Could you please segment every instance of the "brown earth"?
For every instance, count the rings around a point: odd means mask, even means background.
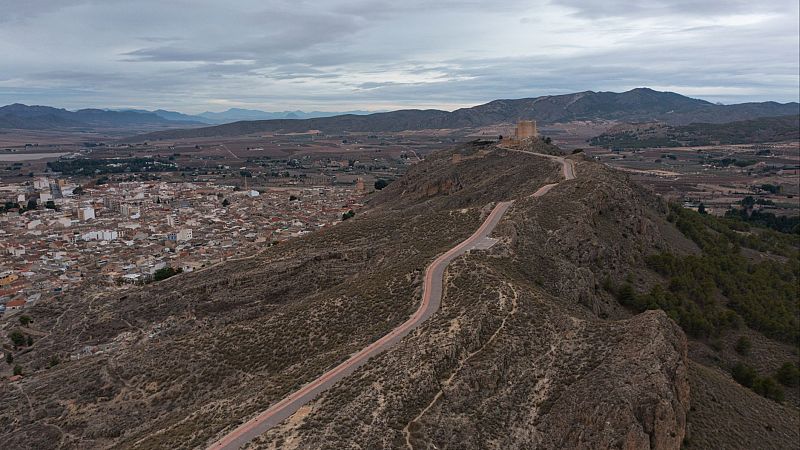
[[[257,448],[567,448],[678,448],[686,434],[687,410],[706,411],[702,371],[692,370],[683,333],[664,313],[652,311],[631,317],[601,286],[606,278],[617,281],[631,275],[644,285],[654,276],[644,268],[643,256],[661,249],[693,249],[664,219],[664,206],[658,199],[605,166],[576,157],[578,179],[561,183],[541,198],[528,198],[535,190],[559,177],[559,167],[546,159],[476,144],[432,155],[375,197],[366,211],[340,225],[266,250],[254,259],[232,262],[198,273],[184,274],[123,295],[94,298],[69,297],[58,303],[42,303],[28,310],[43,335],[30,349],[14,354],[27,376],[19,382],[0,385],[0,448],[200,448],[403,322],[418,304],[422,270],[439,254],[471,234],[496,200],[518,199],[493,235],[501,241],[488,251],[475,251],[458,259],[448,268],[442,309],[396,347],[378,357],[314,401],[304,410],[251,445]],[[748,420],[722,409],[723,415],[689,413],[690,442],[700,442],[722,423],[736,426]],[[765,418],[776,433],[764,436],[765,447],[780,448],[795,421]],[[727,375],[718,375],[711,388],[740,389]],[[759,407],[770,400],[741,397],[742,408]],[[48,369],[53,355],[62,361]]]

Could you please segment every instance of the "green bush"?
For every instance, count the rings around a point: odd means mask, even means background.
[[[156,271],[153,276],[153,281],[159,281],[164,280],[180,273],[182,273],[182,269],[174,269],[171,267],[166,267]]]
[[[797,365],[790,362],[785,362],[779,369],[776,373],[775,378],[782,384],[788,387],[795,387],[800,385],[800,369]]]
[[[732,368],[731,373],[733,378],[740,384],[744,386],[749,388],[753,386],[755,381],[758,377],[758,375],[754,368],[742,363],[738,363]]]
[[[780,402],[784,400],[785,396],[783,388],[771,377],[766,377],[764,378],[758,377],[754,382],[752,389],[757,393],[767,398]]]
[[[777,382],[771,377],[760,377],[755,369],[743,363],[738,363],[731,370],[732,377],[739,383],[744,386],[750,388],[755,392],[764,397],[780,402],[784,400],[785,395],[783,390]]]
[[[26,341],[25,335],[20,331],[19,330],[15,330],[11,332],[10,332],[8,336],[16,347],[21,347],[25,345]]]
[[[725,329],[736,329],[743,323],[775,339],[795,344],[800,343],[800,300],[797,287],[800,276],[800,262],[799,241],[796,236],[768,230],[746,233],[747,224],[687,210],[677,205],[670,205],[670,216],[679,230],[699,245],[703,254],[683,256],[661,253],[647,257],[648,266],[666,278],[666,284],[654,286],[649,292],[637,296],[631,286],[622,286],[616,294],[621,304],[638,311],[658,308],[665,311],[691,336],[701,338],[715,336]],[[769,251],[786,256],[786,261],[767,260],[758,262],[751,261],[741,254],[740,247],[749,247],[761,251]],[[749,341],[737,343],[737,351],[743,354],[748,350]],[[728,298],[727,305],[721,302],[720,297]]]
[[[741,355],[747,355],[752,345],[749,339],[745,336],[741,336],[737,341],[734,347],[735,351]]]

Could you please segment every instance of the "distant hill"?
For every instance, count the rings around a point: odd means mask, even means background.
[[[768,117],[720,124],[706,123],[697,123],[681,126],[671,126],[663,124],[641,124],[623,125],[613,128],[607,132],[590,140],[592,145],[610,148],[644,148],[710,145],[715,143],[726,144],[742,144],[796,140],[800,138],[800,115],[789,115],[777,117]]]
[[[773,102],[719,105],[669,92],[661,92],[646,88],[638,88],[622,93],[588,91],[571,94],[512,100],[497,100],[481,105],[449,112],[438,110],[404,110],[364,115],[351,114],[322,118],[299,120],[278,119],[274,120],[243,121],[219,126],[185,130],[172,130],[135,137],[131,140],[143,140],[222,136],[235,136],[253,133],[278,131],[295,132],[318,130],[325,132],[402,131],[406,130],[471,128],[531,118],[545,124],[575,120],[613,120],[638,122],[659,121],[674,125],[680,125],[696,122],[722,123],[768,116],[797,114],[800,109],[798,103],[781,104]]]
[[[65,129],[78,128],[117,128],[122,129],[141,128],[145,129],[186,126],[188,122],[169,120],[153,112],[128,110],[124,111],[112,111],[100,109],[84,109],[73,111],[45,106],[30,106],[19,103],[0,107],[0,128],[11,128],[35,130]]]
[[[240,121],[263,120],[292,119],[303,119],[335,116],[348,114],[361,115],[369,114],[372,112],[359,110],[344,112],[329,112],[317,111],[305,112],[300,110],[276,112],[271,112],[259,110],[236,108],[232,108],[221,112],[204,112],[199,114],[193,115],[161,109],[152,111],[140,109],[126,109],[120,111],[129,111],[141,113],[153,113],[167,120],[217,125],[230,123]]]
[[[205,112],[195,116],[192,116],[211,123],[222,124],[239,121],[254,120],[304,119],[336,116],[349,114],[358,115],[365,115],[371,113],[368,111],[326,112],[319,111],[305,112],[300,110],[276,112],[236,108],[231,108],[222,112]]]
[[[188,122],[202,124],[215,124],[217,123],[197,115],[191,115],[178,112],[160,109],[152,111],[141,109],[124,109],[118,111],[138,112],[136,113],[154,114],[167,120],[181,122]]]

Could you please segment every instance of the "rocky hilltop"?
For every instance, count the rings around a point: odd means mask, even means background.
[[[662,251],[689,252],[697,250],[668,220],[668,206],[620,174],[575,154],[577,179],[558,183],[545,197],[530,197],[540,186],[561,180],[560,167],[549,159],[485,142],[434,153],[370,200],[368,208],[347,222],[224,264],[155,283],[139,290],[95,298],[75,295],[57,303],[40,303],[29,310],[40,336],[28,351],[16,356],[26,375],[20,382],[0,384],[0,448],[202,448],[408,319],[419,303],[424,269],[435,257],[469,236],[498,201],[517,199],[492,236],[500,241],[488,250],[473,251],[454,261],[447,270],[441,310],[389,351],[383,353],[251,444],[252,448],[432,448],[679,448],[690,432],[694,442],[705,442],[720,421],[747,430],[742,417],[718,417],[692,403],[713,388],[749,393],[724,374],[710,380],[689,361],[686,335],[665,312],[631,313],[606,286],[632,280],[647,284],[659,278],[643,264],[647,255]],[[757,396],[761,410],[785,419],[761,441],[774,447],[797,436],[798,420],[776,403]],[[536,140],[520,150],[558,151]],[[4,335],[16,325],[4,322]]]

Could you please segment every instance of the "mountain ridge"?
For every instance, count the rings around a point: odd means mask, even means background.
[[[316,130],[329,133],[346,131],[357,132],[397,132],[409,130],[473,128],[511,122],[521,119],[532,119],[544,124],[577,120],[609,120],[638,122],[647,121],[659,121],[675,125],[680,125],[700,121],[712,123],[721,123],[762,117],[796,114],[800,107],[798,103],[779,104],[775,102],[747,103],[732,105],[720,105],[670,92],[661,92],[646,88],[638,88],[623,93],[587,91],[571,94],[518,99],[499,99],[483,104],[450,112],[433,109],[409,109],[363,115],[345,115],[322,118],[293,120],[289,119],[235,122],[230,124],[186,130],[173,130],[130,137],[129,141],[242,135],[263,132],[301,132]]]
[[[302,119],[328,117],[351,114],[356,115],[364,115],[376,112],[370,111],[358,110],[338,112],[312,111],[308,112],[300,110],[268,111],[239,108],[230,108],[224,111],[217,112],[207,111],[196,114],[188,114],[175,111],[160,109],[155,110],[139,109],[120,109],[116,111],[129,111],[143,113],[152,113],[168,120],[198,123],[210,125],[219,125],[246,120]]]
[[[184,126],[188,123],[166,119],[152,112],[142,112],[130,110],[115,111],[93,108],[89,108],[72,111],[61,108],[37,105],[27,105],[19,103],[8,105],[0,107],[0,129],[7,128],[12,128],[34,130],[43,130],[77,128],[124,128],[145,126],[146,127]]]

